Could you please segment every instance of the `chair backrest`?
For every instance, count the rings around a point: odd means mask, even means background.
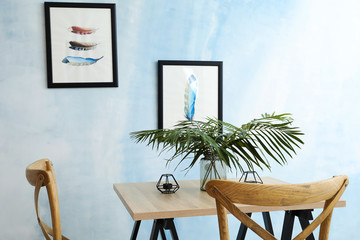
[[[321,224],[319,235],[319,240],[324,240],[328,239],[331,219],[333,209],[348,185],[349,181],[347,175],[342,175],[325,180],[311,183],[299,184],[260,184],[248,183],[220,180],[212,180],[207,183],[206,188],[207,193],[216,199],[216,204],[218,217],[220,237],[221,240],[229,240],[229,232],[225,208],[237,218],[245,225],[252,230],[263,239],[270,240],[276,239],[275,237],[255,222],[238,208],[235,204],[241,204],[265,206],[289,206],[320,202],[325,200],[324,209],[316,219],[306,228],[293,239],[296,240],[304,239],[308,236]]]
[[[35,202],[35,206],[38,222],[44,235],[47,240],[51,240],[50,236],[52,236],[54,240],[68,240],[67,238],[61,235],[61,229],[60,216],[57,187],[53,165],[51,161],[47,159],[41,159],[29,165],[26,169],[26,177],[31,185],[35,186],[34,198]],[[40,188],[46,186],[48,197],[51,214],[52,224],[52,228],[45,224],[40,218],[38,203]]]

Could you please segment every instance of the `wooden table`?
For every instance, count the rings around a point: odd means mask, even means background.
[[[180,188],[175,194],[162,194],[156,188],[156,182],[130,183],[118,183],[113,185],[113,188],[135,222],[132,234],[131,239],[136,239],[141,220],[145,220],[154,219],[153,227],[150,239],[157,239],[159,230],[164,240],[165,238],[164,229],[170,229],[173,239],[178,239],[175,227],[173,220],[174,218],[199,216],[216,215],[216,211],[215,200],[204,191],[200,191],[200,184],[199,180],[186,180],[184,181],[178,181]],[[238,205],[241,210],[246,213],[261,212],[282,211],[286,211],[283,232],[289,230],[285,229],[291,227],[290,238],[292,231],[292,224],[295,216],[300,217],[306,215],[305,220],[311,220],[312,216],[308,216],[309,209],[323,208],[324,202],[318,202],[318,203],[284,207],[255,206],[243,205]],[[281,184],[286,182],[270,177],[262,177],[264,184]],[[346,201],[340,200],[335,207],[346,207]],[[243,239],[243,237],[239,237],[240,231],[237,239]],[[288,239],[288,237],[282,237],[282,239]],[[284,234],[289,236],[289,233]],[[272,231],[271,222],[270,225]]]

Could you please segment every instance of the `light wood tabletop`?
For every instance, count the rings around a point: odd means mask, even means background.
[[[163,194],[158,191],[156,187],[156,182],[128,183],[117,183],[113,185],[115,191],[130,214],[134,221],[153,219],[160,219],[197,216],[216,215],[216,211],[215,200],[204,191],[200,191],[200,185],[199,180],[186,180],[182,181],[178,181],[180,188],[175,194]],[[317,202],[319,203],[282,207],[256,206],[242,205],[238,205],[241,210],[246,213],[253,212],[266,212],[286,210],[297,210],[322,208],[325,202]],[[262,177],[264,184],[281,184],[286,182],[270,177]],[[344,200],[340,200],[335,207],[346,207],[346,201]]]

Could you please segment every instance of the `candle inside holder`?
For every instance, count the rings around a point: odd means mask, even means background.
[[[163,186],[164,189],[172,189],[172,186],[174,186],[170,183],[164,183]]]

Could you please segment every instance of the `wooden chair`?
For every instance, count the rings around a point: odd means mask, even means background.
[[[321,224],[319,235],[319,240],[328,240],[331,218],[333,209],[348,185],[349,181],[347,176],[341,175],[330,179],[311,183],[299,184],[261,184],[245,183],[221,180],[212,180],[207,183],[206,188],[207,193],[216,199],[216,203],[218,218],[220,237],[221,240],[229,240],[229,232],[225,208],[246,226],[254,231],[257,235],[266,240],[275,240],[276,238],[271,234],[255,222],[238,208],[235,204],[240,204],[266,206],[289,206],[313,203],[325,200],[324,209],[316,219],[306,228],[293,239],[296,240],[305,239]]]
[[[29,165],[26,169],[26,177],[31,185],[35,186],[34,201],[35,199],[35,206],[38,222],[44,235],[47,240],[51,240],[50,235],[53,237],[53,240],[69,240],[69,239],[61,235],[61,231],[60,216],[59,208],[58,195],[54,169],[51,161],[47,159],[41,159]],[[50,208],[51,214],[52,224],[52,228],[47,225],[40,219],[38,203],[39,194],[41,187],[43,187],[46,186]]]

